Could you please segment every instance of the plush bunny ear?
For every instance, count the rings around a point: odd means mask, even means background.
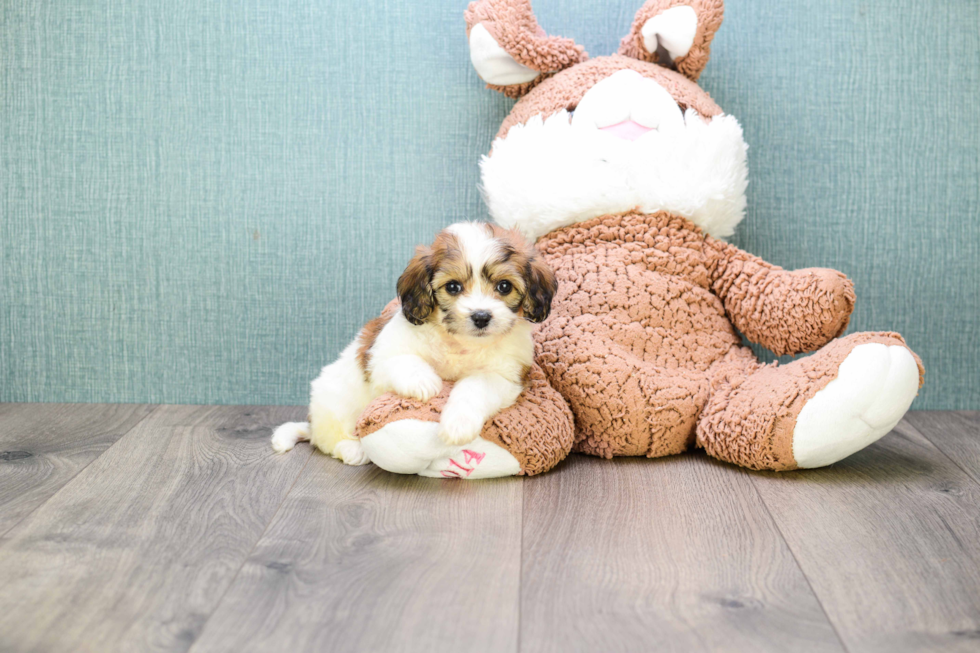
[[[479,0],[470,3],[464,15],[467,25],[467,32],[472,63],[478,74],[491,88],[513,98],[519,98],[547,76],[587,59],[586,52],[571,39],[547,35],[538,24],[528,0]]]
[[[707,63],[710,53],[710,44],[722,21],[724,4],[722,0],[648,0],[636,15],[629,34],[622,40],[619,53],[626,56],[658,64],[676,70],[695,82]]]

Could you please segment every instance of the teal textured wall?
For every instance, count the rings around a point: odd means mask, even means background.
[[[413,246],[453,220],[487,216],[477,189],[478,161],[512,102],[482,88],[469,63],[462,18],[464,0],[418,2],[305,0],[81,0],[73,2],[17,1],[0,7],[0,401],[74,401],[303,404],[310,379],[388,299]],[[926,363],[927,381],[916,408],[980,408],[980,10],[976,0],[731,0],[701,85],[743,123],[750,149],[749,214],[733,241],[783,267],[827,266],[843,270],[855,281],[859,300],[850,329],[900,330]],[[536,10],[547,30],[576,38],[594,55],[613,52],[642,0],[538,0]]]

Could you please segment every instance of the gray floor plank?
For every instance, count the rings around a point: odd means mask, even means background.
[[[193,648],[193,653],[263,651],[488,651],[504,653],[517,650],[522,478],[467,482],[398,476],[371,466],[351,468],[316,453]]]
[[[839,640],[748,478],[739,469],[713,461],[700,453],[655,460],[639,459],[602,460],[574,455],[553,472],[525,483],[521,632],[521,649],[527,651],[792,651],[843,651]]]
[[[80,471],[149,414],[154,407],[145,405],[53,404],[0,404],[0,535],[6,532],[54,494]]]
[[[271,426],[306,414],[304,409],[0,404],[0,474],[0,562],[0,651],[245,651],[444,650],[806,650],[891,651],[980,650],[980,413],[912,413],[891,436],[829,469],[779,475],[747,472],[695,454],[660,460],[603,461],[575,456],[543,478],[467,483],[394,476],[371,467],[349,469],[302,446],[287,456],[274,456],[267,448]]]
[[[881,441],[829,468],[779,475],[748,472],[850,653],[920,651],[980,651],[980,487],[905,420]]]
[[[289,456],[273,455],[267,440],[274,424],[305,415],[305,408],[213,407],[161,407],[118,441],[38,509],[0,539],[0,651],[183,651],[189,647],[280,505],[310,455],[308,447]]]
[[[950,411],[912,411],[905,417],[912,425],[955,463],[976,481],[980,484],[980,412]]]

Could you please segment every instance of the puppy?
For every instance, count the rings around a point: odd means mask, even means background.
[[[533,359],[532,326],[548,316],[557,285],[555,275],[534,249],[518,232],[483,223],[459,223],[441,232],[430,247],[420,247],[396,284],[401,311],[370,321],[334,363],[326,366],[312,383],[308,422],[282,424],[271,438],[274,451],[288,452],[298,441],[309,440],[314,446],[350,465],[370,463],[358,440],[353,435],[358,418],[371,401],[387,391],[425,402],[440,392],[444,380],[456,382],[441,414],[439,435],[446,444],[463,445],[478,437],[486,420],[517,401]]]

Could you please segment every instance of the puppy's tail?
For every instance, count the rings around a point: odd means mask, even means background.
[[[284,453],[292,449],[297,442],[310,440],[310,422],[289,422],[281,425],[274,431],[272,438],[272,448],[277,453]]]

